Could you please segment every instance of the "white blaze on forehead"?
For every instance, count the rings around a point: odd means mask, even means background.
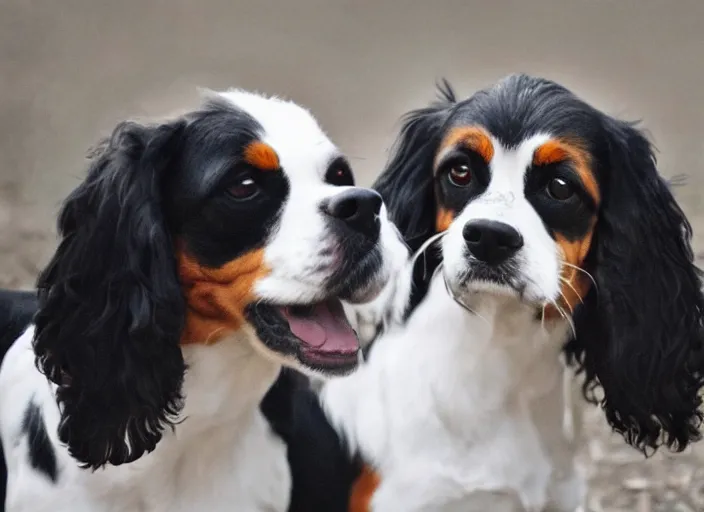
[[[261,140],[271,146],[277,152],[282,167],[289,178],[304,179],[322,178],[329,164],[340,152],[322,129],[316,120],[308,110],[291,101],[272,96],[268,97],[255,93],[239,90],[230,90],[218,94],[223,98],[250,115],[262,126]]]
[[[518,231],[523,239],[524,245],[517,256],[520,276],[527,284],[526,294],[531,297],[549,299],[556,297],[559,289],[558,275],[560,267],[556,244],[546,229],[541,218],[525,195],[525,175],[532,165],[534,152],[552,137],[548,134],[538,134],[524,140],[516,147],[507,148],[492,136],[491,140],[495,150],[489,165],[490,171],[490,180],[486,190],[468,203],[456,217],[443,241],[443,252],[445,265],[450,275],[462,276],[471,264],[467,258],[464,239],[462,231],[467,222],[482,219],[506,223]]]
[[[495,149],[494,155],[490,163],[490,169],[491,177],[488,189],[477,200],[489,199],[492,195],[502,193],[509,193],[519,197],[524,197],[525,175],[532,164],[534,152],[543,144],[552,138],[546,134],[538,134],[523,141],[515,148],[506,148],[492,135],[491,139]]]

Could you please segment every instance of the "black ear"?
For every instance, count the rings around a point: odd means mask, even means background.
[[[457,99],[448,82],[444,81],[439,88],[440,100],[429,107],[412,111],[404,116],[402,129],[396,141],[388,164],[373,186],[383,197],[392,221],[398,228],[412,251],[417,250],[425,240],[435,233],[436,211],[432,168],[434,156],[442,135],[442,129]]]
[[[68,445],[71,455],[87,467],[97,468],[109,463],[115,465],[132,461],[155,448],[165,427],[170,426],[182,404],[181,388],[185,369],[179,342],[185,311],[184,301],[177,276],[173,245],[163,213],[162,182],[183,129],[182,123],[152,127],[126,122],[117,127],[110,138],[95,151],[86,179],[66,200],[58,219],[60,245],[38,280],[40,305],[36,320],[35,349],[38,367],[57,387],[57,398],[62,412],[58,432],[60,440]]]
[[[646,451],[662,444],[679,451],[698,438],[701,419],[699,390],[704,383],[701,368],[697,368],[696,360],[701,357],[704,299],[701,289],[701,273],[694,263],[690,242],[692,233],[687,219],[673,197],[667,182],[659,176],[650,144],[632,125],[604,117],[604,127],[608,142],[608,168],[602,169],[603,200],[588,265],[596,283],[575,315],[576,338],[567,345],[567,355],[581,363],[586,375],[585,393],[593,400],[597,382],[603,389],[602,404],[609,422],[632,445]]]

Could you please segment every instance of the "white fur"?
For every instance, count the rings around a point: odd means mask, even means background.
[[[508,150],[492,137],[494,155],[490,163],[491,180],[486,191],[470,202],[454,220],[443,240],[443,254],[446,274],[454,278],[462,275],[472,265],[472,258],[467,258],[462,230],[467,221],[478,219],[487,219],[506,223],[518,231],[523,237],[524,245],[515,257],[519,269],[517,278],[526,286],[524,294],[526,300],[541,303],[554,301],[559,297],[560,285],[559,279],[561,264],[559,248],[546,230],[539,215],[525,197],[524,188],[524,176],[532,161],[534,151],[550,138],[546,135],[537,135],[524,141],[515,149]],[[515,294],[515,290],[497,288],[490,283],[475,282],[470,285],[479,291],[483,289]]]
[[[211,346],[193,345],[184,347],[184,355],[189,366],[184,385],[186,400],[181,416],[184,421],[172,432],[167,432],[153,452],[130,464],[106,467],[94,472],[80,468],[56,437],[59,415],[53,393],[54,389],[36,369],[31,344],[34,328],[30,328],[9,350],[0,369],[0,427],[9,475],[6,511],[11,512],[67,511],[76,512],[188,512],[199,510],[285,511],[288,505],[290,478],[285,445],[270,429],[257,405],[278,374],[279,366],[258,354],[241,334]],[[48,434],[57,456],[59,479],[54,484],[28,464],[26,436],[20,435],[24,412],[30,400],[40,408]]]
[[[470,506],[476,491],[516,492],[526,510],[541,510],[552,499],[557,511],[574,511],[581,503],[584,491],[572,461],[574,451],[573,438],[563,431],[563,369],[559,361],[560,348],[568,327],[564,322],[545,328],[533,321],[534,310],[506,297],[484,297],[472,315],[450,298],[439,275],[434,279],[429,294],[403,326],[397,326],[378,338],[367,363],[350,376],[328,382],[320,395],[329,417],[350,444],[352,450],[358,450],[380,474],[382,482],[372,502],[373,512],[466,510],[457,506]]]
[[[355,374],[326,383],[321,392],[321,401],[333,424],[348,442],[379,474],[382,481],[372,500],[372,512],[459,511],[477,510],[496,512],[519,510],[573,512],[583,506],[586,486],[574,460],[578,441],[573,424],[571,380],[559,357],[570,328],[568,319],[544,321],[535,318],[542,306],[559,298],[560,251],[523,193],[523,179],[535,149],[548,138],[537,135],[510,151],[494,140],[490,187],[457,216],[441,241],[444,265],[434,277],[428,294],[404,324],[399,321],[407,304],[412,269],[403,271],[372,306],[349,307],[350,316],[359,323],[358,332],[373,333],[380,322],[386,321],[387,331],[376,340],[368,360]],[[489,219],[508,223],[522,234],[525,244],[517,255],[517,284],[526,284],[522,298],[515,289],[487,282],[463,282],[463,278],[473,261],[466,251],[461,228],[473,219]]]
[[[272,431],[259,409],[260,402],[276,378],[283,363],[294,364],[265,349],[252,330],[246,326],[232,336],[211,345],[186,345],[183,349],[188,368],[184,385],[185,405],[180,422],[172,433],[167,431],[155,450],[130,464],[109,466],[95,472],[81,469],[56,438],[59,415],[52,385],[36,370],[31,345],[34,328],[30,328],[9,350],[0,369],[0,431],[9,471],[7,511],[125,512],[196,511],[282,512],[287,510],[291,483],[284,444]],[[282,303],[320,299],[325,281],[339,261],[326,262],[321,254],[326,247],[338,243],[324,222],[319,202],[347,189],[326,184],[323,179],[328,164],[341,154],[306,110],[290,102],[239,91],[231,91],[220,95],[252,115],[263,127],[260,138],[274,148],[291,185],[291,193],[280,216],[280,221],[265,248],[265,261],[272,273],[256,284],[256,298]],[[22,432],[22,420],[30,401],[38,405],[58,461],[58,481],[53,483],[30,465],[26,436]],[[373,283],[378,289],[404,259],[405,249],[382,209],[380,243],[384,263]]]

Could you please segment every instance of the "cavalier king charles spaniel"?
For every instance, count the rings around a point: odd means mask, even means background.
[[[38,294],[6,291],[0,294],[3,363],[0,372],[0,432],[7,469],[7,511],[61,510],[79,512],[232,510],[249,511],[286,511],[292,484],[286,444],[275,428],[279,410],[263,398],[285,365],[311,375],[341,375],[358,365],[358,341],[340,302],[365,302],[376,296],[406,257],[406,250],[376,191],[356,187],[348,162],[307,110],[289,101],[238,91],[208,94],[201,108],[161,124],[121,123],[94,152],[86,178],[67,198],[58,219],[60,244],[38,280]]]
[[[543,510],[574,511],[582,507],[586,486],[573,458],[577,442],[564,413],[572,407],[562,356],[585,375],[584,396],[600,405],[611,427],[634,447],[648,453],[663,445],[678,452],[700,437],[702,372],[702,323],[704,308],[700,272],[693,262],[690,225],[658,171],[650,143],[634,125],[603,114],[554,81],[515,74],[465,100],[458,100],[446,84],[439,102],[408,114],[390,163],[375,185],[414,256],[373,303],[348,308],[362,338],[373,339],[365,362],[355,373],[325,383],[318,403],[310,391],[298,390],[290,437],[294,439],[294,504],[298,510],[342,510],[382,512]],[[308,470],[318,460],[318,471]]]

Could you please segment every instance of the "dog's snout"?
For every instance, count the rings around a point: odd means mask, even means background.
[[[371,238],[378,236],[380,226],[379,215],[382,205],[382,198],[378,193],[370,189],[360,188],[352,188],[329,199],[323,206],[323,211],[332,217],[344,223],[351,229]]]
[[[482,219],[468,222],[463,229],[463,236],[470,254],[479,260],[492,265],[500,264],[516,253],[524,244],[521,234],[511,226],[501,222]]]

